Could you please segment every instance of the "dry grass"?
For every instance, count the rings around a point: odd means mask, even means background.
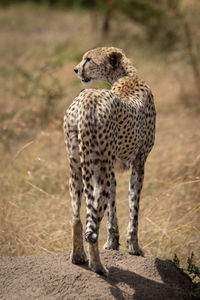
[[[199,225],[200,173],[200,128],[199,116],[180,102],[180,86],[174,74],[185,72],[184,83],[192,84],[189,69],[185,66],[167,64],[145,49],[142,43],[135,45],[132,37],[138,33],[139,29],[125,22],[120,37],[114,29],[107,41],[102,41],[95,31],[90,29],[91,24],[89,15],[76,12],[56,12],[30,7],[11,7],[0,11],[1,56],[0,73],[0,133],[1,137],[0,152],[0,209],[0,255],[23,255],[60,252],[71,249],[71,205],[68,190],[68,169],[62,131],[62,119],[66,108],[83,87],[73,74],[73,67],[84,51],[97,45],[110,44],[123,48],[135,62],[141,74],[151,86],[155,96],[158,115],[156,143],[146,165],[146,175],[142,195],[140,219],[140,241],[147,254],[172,259],[175,251],[184,263],[192,250],[196,255],[196,261],[199,262],[200,245],[199,241],[200,231]],[[125,243],[129,212],[128,203],[128,190],[129,172],[118,174],[117,203],[121,237],[121,249],[125,251]],[[101,227],[100,246],[106,241],[106,217]],[[129,35],[125,35],[123,30],[129,28]],[[99,88],[105,84],[98,84]]]

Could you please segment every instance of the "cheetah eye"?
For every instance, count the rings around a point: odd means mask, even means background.
[[[88,57],[86,58],[86,62],[88,62],[92,59],[89,57]]]

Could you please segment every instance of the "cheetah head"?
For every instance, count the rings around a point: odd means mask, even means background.
[[[95,80],[101,80],[106,81],[112,84],[115,78],[118,73],[123,71],[122,62],[125,56],[121,49],[116,48],[112,47],[100,47],[102,48],[97,48],[90,50],[84,54],[82,60],[74,69],[75,72],[84,84]]]

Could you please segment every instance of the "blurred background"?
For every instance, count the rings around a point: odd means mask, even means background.
[[[146,163],[146,173],[142,195],[139,225],[139,237],[141,245],[147,255],[173,259],[175,252],[184,265],[193,250],[196,262],[200,263],[200,219],[199,215],[200,205],[200,1],[190,0],[71,0],[16,1],[0,0],[0,178],[0,255],[12,256],[61,252],[71,249],[71,202],[68,191],[68,181],[69,175],[62,128],[64,112],[79,92],[84,88],[73,72],[73,68],[81,59],[84,52],[98,46],[113,46],[122,48],[138,70],[139,74],[152,88],[157,109],[157,126],[156,143]],[[126,235],[129,216],[128,193],[129,172],[117,173],[117,208],[121,237],[121,251],[126,251]],[[106,242],[106,215],[101,226],[100,247]],[[99,88],[109,88],[108,84],[100,82],[89,85]],[[82,204],[83,225],[85,209]]]

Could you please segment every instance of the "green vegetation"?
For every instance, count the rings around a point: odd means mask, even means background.
[[[176,254],[175,253],[174,258],[173,260],[177,267],[181,269],[184,272],[189,275],[192,280],[193,284],[192,290],[184,294],[184,298],[189,299],[196,299],[196,300],[200,299],[200,270],[198,266],[194,263],[194,253],[192,252],[190,257],[188,257],[187,262],[187,267],[185,268],[180,268],[180,261]]]
[[[1,55],[0,70],[0,169],[0,255],[23,255],[60,252],[71,249],[71,203],[68,191],[68,168],[63,137],[62,123],[65,110],[79,92],[84,88],[72,70],[85,51],[95,46],[110,45],[122,48],[132,60],[141,75],[151,87],[154,94],[157,111],[157,129],[155,146],[147,161],[144,186],[142,194],[139,230],[141,244],[147,255],[169,258],[176,252],[181,261],[185,261],[192,251],[200,253],[199,235],[200,163],[200,141],[198,103],[194,86],[194,79],[191,65],[184,59],[177,59],[180,53],[174,50],[168,54],[159,51],[154,44],[149,43],[146,28],[118,11],[111,15],[109,32],[106,36],[102,36],[102,25],[105,21],[103,13],[97,13],[95,18],[91,18],[91,11],[68,9],[62,10],[28,4],[4,6],[0,12]],[[128,172],[117,172],[117,209],[121,234],[120,241],[122,251],[126,250],[126,236],[129,212],[128,203]],[[104,245],[106,238],[106,215],[101,226],[100,246]],[[95,83],[91,86],[109,88],[105,83]],[[196,23],[194,14],[191,24]],[[82,215],[85,211],[83,204]],[[200,257],[195,259],[199,263]]]

